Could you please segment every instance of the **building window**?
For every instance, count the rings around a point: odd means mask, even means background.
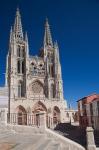
[[[97,103],[97,107],[98,115],[99,117],[99,100]]]
[[[24,90],[23,85],[23,81],[19,81],[18,86],[18,97],[24,97]]]
[[[21,56],[20,52],[21,52],[20,46],[18,46],[17,49],[17,56],[20,57]]]
[[[20,73],[21,73],[21,69],[20,60],[18,60],[17,65],[17,72]]]
[[[21,52],[21,57],[24,58],[24,51],[25,53],[24,47],[22,47]]]
[[[54,77],[54,69],[52,65],[51,68],[51,77]]]
[[[24,59],[22,62],[22,73],[24,73],[24,66],[25,68],[24,63]]]
[[[91,116],[93,116],[93,106],[91,102],[90,107]]]
[[[55,98],[54,88],[54,84],[51,84],[51,87],[50,92],[51,98]]]
[[[54,70],[53,65],[50,65],[49,68],[49,73],[51,77],[54,77]]]
[[[17,57],[19,57],[24,58],[25,52],[25,51],[24,47],[22,47],[18,45],[17,50]]]
[[[32,84],[32,90],[34,94],[44,94],[44,91],[42,83],[41,83],[38,81],[34,81]]]
[[[17,65],[17,72],[21,74],[24,74],[25,69],[24,60],[18,60]]]

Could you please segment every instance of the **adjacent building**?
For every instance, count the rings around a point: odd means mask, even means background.
[[[93,94],[82,98],[79,100],[78,101],[78,106],[79,122],[80,126],[83,127],[91,126],[95,129],[99,130],[99,95],[97,94]]]

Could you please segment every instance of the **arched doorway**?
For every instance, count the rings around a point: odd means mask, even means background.
[[[18,125],[27,125],[27,113],[24,107],[20,105],[16,108],[17,116],[17,121]]]
[[[35,125],[40,126],[41,122],[42,121],[44,120],[41,120],[42,111],[43,112],[47,112],[47,109],[45,105],[40,101],[39,101],[34,105],[33,110],[34,111],[32,111],[34,115],[35,121],[34,120],[35,124]]]
[[[60,109],[56,106],[54,106],[53,113],[53,124],[56,125],[59,123],[60,123]]]

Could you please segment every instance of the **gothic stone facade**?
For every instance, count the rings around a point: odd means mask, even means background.
[[[28,122],[30,122],[32,115],[34,119],[33,123],[35,123],[35,118],[39,112],[45,111],[46,113],[47,123],[52,124],[60,122],[65,122],[66,116],[65,110],[66,110],[67,105],[65,99],[64,101],[63,92],[63,86],[60,60],[59,57],[59,50],[57,42],[53,44],[49,25],[48,21],[46,18],[45,28],[45,32],[43,45],[38,56],[30,56],[29,54],[29,50],[28,37],[26,33],[24,38],[23,34],[21,20],[19,9],[17,9],[15,20],[14,27],[11,28],[10,34],[9,47],[9,51],[7,57],[6,81],[6,86],[8,86],[9,94],[9,98],[8,111],[10,115],[10,122],[13,121],[12,122],[20,124],[32,124]],[[28,120],[27,114],[30,115]],[[17,120],[15,116],[15,115],[17,115]],[[12,121],[11,117],[14,120]]]

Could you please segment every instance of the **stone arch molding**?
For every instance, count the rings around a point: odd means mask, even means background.
[[[56,124],[60,123],[61,121],[60,116],[61,112],[58,106],[54,106],[53,111],[53,123]]]
[[[35,112],[43,111],[47,112],[47,107],[46,109],[45,103],[44,105],[41,101],[37,101],[39,102],[35,103],[32,109],[32,112],[37,113]]]
[[[17,123],[20,125],[27,125],[27,112],[25,108],[21,105],[19,105],[19,107],[18,105],[16,109],[17,117]]]
[[[18,105],[20,106],[17,106],[15,112],[18,113],[20,112],[24,114],[28,112],[26,110],[22,105]]]

